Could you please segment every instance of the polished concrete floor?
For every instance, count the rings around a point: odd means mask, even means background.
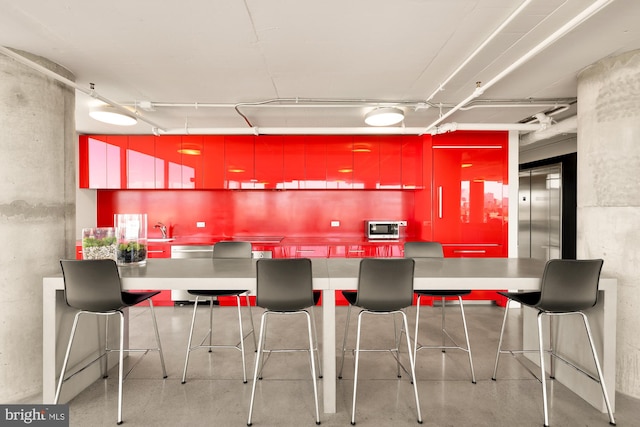
[[[158,353],[132,355],[126,363],[130,371],[124,383],[124,424],[131,426],[241,426],[247,423],[255,355],[251,336],[246,342],[248,383],[243,384],[240,352],[232,349],[216,349],[211,353],[201,349],[191,353],[186,384],[181,384],[188,330],[192,313],[192,306],[156,307],[168,374],[167,380],[162,378]],[[425,426],[538,426],[543,424],[540,382],[528,370],[528,364],[510,356],[501,358],[497,381],[491,380],[503,309],[492,305],[476,304],[466,306],[477,383],[472,385],[467,355],[460,351],[423,350],[418,352],[416,367],[421,412]],[[262,381],[258,381],[252,422],[256,426],[289,426],[316,425],[308,356],[305,352],[273,353],[264,369]],[[416,406],[412,386],[406,374],[398,379],[395,360],[387,353],[361,353],[355,422],[360,426],[417,426]],[[70,426],[114,425],[116,421],[117,389],[117,371],[113,370],[108,379],[98,381],[70,402]],[[550,423],[554,426],[608,426],[608,415],[599,412],[562,385],[550,380]],[[337,384],[337,413],[323,414],[321,378],[318,382],[321,424],[327,426],[348,426],[351,418],[354,364],[353,354],[347,352],[343,377]],[[304,347],[307,334],[302,318],[286,316],[286,319],[270,318],[267,342],[272,347]],[[368,316],[363,325],[362,345],[371,347],[393,342],[393,322],[386,316]],[[130,312],[132,347],[153,345],[153,336],[148,308],[135,307]],[[232,344],[237,341],[237,312],[235,308],[214,306],[215,331],[217,340]],[[640,421],[640,401],[617,393],[616,398],[616,420],[618,426],[636,426]],[[438,344],[439,338],[440,307],[422,309],[420,328],[423,344]],[[459,310],[456,306],[447,306],[447,328],[457,341],[463,342]],[[519,310],[510,310],[506,342],[516,347],[519,340]],[[195,335],[199,341],[206,331],[208,307],[201,307]],[[340,349],[346,315],[346,307],[337,307],[337,341]],[[349,346],[354,346],[356,317],[352,317]],[[253,314],[257,330],[262,312],[254,307]],[[409,325],[414,328],[414,309],[408,309]],[[321,309],[316,308],[319,329]]]

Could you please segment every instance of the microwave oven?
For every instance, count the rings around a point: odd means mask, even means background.
[[[365,234],[368,239],[379,239],[394,240],[400,238],[400,226],[406,226],[406,221],[371,220],[365,221]]]

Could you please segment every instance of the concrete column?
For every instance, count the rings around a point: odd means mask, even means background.
[[[640,49],[599,61],[581,72],[578,79],[577,204],[577,258],[604,258],[603,274],[618,278],[618,289],[616,387],[617,391],[640,398],[640,336],[638,329],[640,322]]]
[[[42,277],[60,272],[59,259],[74,256],[75,228],[75,91],[68,87],[0,53],[0,385],[0,402],[9,403],[21,401],[39,403],[42,388]],[[69,79],[74,78],[69,71],[43,58],[20,52],[19,53]]]

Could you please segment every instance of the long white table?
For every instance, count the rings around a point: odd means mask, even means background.
[[[465,289],[488,290],[495,289],[538,290],[545,262],[539,260],[497,258],[470,259],[447,258],[443,260],[416,260],[414,289]],[[121,268],[122,285],[124,290],[145,289],[167,290],[172,289],[256,289],[255,260],[167,259],[149,259],[146,266]],[[336,357],[335,290],[356,289],[360,258],[318,258],[312,260],[314,289],[323,291],[323,335],[322,344],[324,377],[323,382],[324,413],[336,413]],[[64,284],[61,276],[43,278],[43,403],[52,403],[55,395],[56,377],[62,362],[73,312],[64,303]],[[589,313],[612,404],[615,405],[615,359],[616,279],[602,277],[600,283],[600,302]],[[598,385],[581,375],[576,375],[573,369],[563,369],[558,365],[556,379],[565,384],[598,409],[605,411]],[[536,348],[535,322],[525,321],[523,326],[524,348]],[[99,377],[97,370],[75,381],[76,387],[62,397],[68,399]],[[573,345],[563,345],[565,355],[582,362],[584,350]],[[90,339],[84,346],[87,358],[98,352],[99,342]],[[563,338],[580,335],[585,332],[573,333],[580,325],[572,329],[563,331]],[[590,368],[592,364],[586,360],[583,366]],[[96,329],[91,329],[86,335],[95,334]]]

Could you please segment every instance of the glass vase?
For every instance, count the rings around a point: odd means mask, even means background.
[[[101,228],[82,228],[82,249],[83,259],[87,260],[106,259],[112,259],[115,261],[117,258],[117,242],[116,229],[112,227],[105,227]]]
[[[117,255],[117,261],[118,265],[141,265],[146,264],[147,256],[147,214],[115,214],[114,219],[114,224],[117,230],[117,238],[118,242]]]

